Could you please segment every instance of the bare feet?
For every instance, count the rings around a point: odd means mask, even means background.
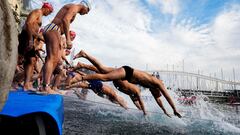
[[[53,90],[49,89],[47,91],[48,94],[61,94]]]
[[[26,91],[31,90],[33,89],[32,85],[28,82],[29,83],[25,83],[23,88],[25,92]]]
[[[62,95],[67,95],[68,91],[64,90],[58,90],[57,92],[61,94]]]
[[[82,49],[78,54],[74,56],[74,59],[82,57],[87,57],[87,55]]]
[[[56,91],[60,90],[56,87],[54,86],[53,85],[52,90]]]
[[[44,87],[46,88],[42,88],[41,91],[42,92],[47,92],[49,94],[61,94],[53,90],[49,87]]]
[[[68,85],[68,86],[65,87],[66,90],[70,89],[72,87]]]
[[[19,87],[17,83],[13,83],[12,86],[11,90],[12,89],[13,90],[18,90]]]

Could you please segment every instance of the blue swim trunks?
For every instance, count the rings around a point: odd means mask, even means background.
[[[75,77],[76,73],[72,72],[69,72],[67,73],[69,77],[70,75],[72,78]]]
[[[95,93],[99,95],[100,93],[101,95],[104,94],[102,90],[103,84],[100,80],[90,80],[88,81],[89,83],[90,90],[91,88]]]

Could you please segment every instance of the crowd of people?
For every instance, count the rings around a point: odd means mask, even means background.
[[[117,94],[113,88],[104,82],[107,81],[112,81],[116,89],[128,95],[139,110],[142,110],[145,116],[147,113],[141,96],[141,92],[138,85],[148,88],[159,106],[167,116],[171,117],[165,108],[160,97],[163,95],[172,108],[175,115],[181,118],[180,112],[178,112],[172,99],[161,80],[146,72],[127,66],[123,66],[118,68],[114,68],[103,65],[99,60],[82,50],[73,58],[76,59],[82,57],[90,61],[92,65],[85,64],[80,62],[75,66],[71,65],[68,61],[66,57],[70,54],[73,47],[72,41],[76,38],[76,32],[70,29],[70,25],[78,14],[83,15],[87,14],[91,9],[90,4],[85,0],[83,0],[77,4],[66,4],[60,9],[52,21],[44,27],[42,27],[42,17],[47,16],[53,12],[53,6],[49,3],[44,3],[41,9],[35,9],[28,15],[19,37],[18,56],[18,62],[15,73],[14,79],[12,85],[14,89],[19,89],[20,85],[25,91],[38,91],[50,94],[63,94],[68,90],[72,88],[78,88],[89,89],[99,96],[106,98],[110,101],[119,105],[126,109],[128,109],[126,101],[122,97]],[[91,74],[82,71],[82,69],[92,70]],[[46,58],[42,58],[42,53],[46,54]],[[45,44],[46,50],[42,49]]]

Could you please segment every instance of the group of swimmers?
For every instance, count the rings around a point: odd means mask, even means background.
[[[49,3],[44,3],[41,9],[35,9],[29,14],[22,29],[22,31],[19,35],[18,58],[18,64],[15,72],[15,76],[13,82],[13,87],[17,87],[18,85],[23,83],[23,88],[25,91],[29,90],[33,90],[33,82],[40,84],[38,91],[45,92],[49,94],[64,94],[64,92],[57,89],[60,87],[66,90],[73,88],[77,88],[90,89],[99,96],[108,98],[111,102],[116,103],[126,109],[128,109],[127,105],[123,98],[118,95],[113,89],[113,88],[103,82],[108,81],[112,81],[116,89],[128,95],[139,110],[142,110],[145,116],[147,113],[143,103],[138,85],[148,88],[159,106],[167,116],[171,117],[164,107],[160,98],[163,95],[171,106],[175,115],[181,118],[180,112],[178,112],[172,99],[161,80],[143,71],[127,66],[123,66],[118,68],[108,67],[103,64],[93,56],[82,50],[78,54],[74,56],[74,59],[80,58],[84,58],[88,60],[93,64],[90,65],[79,62],[76,66],[71,65],[66,58],[70,53],[73,46],[72,42],[76,36],[75,32],[70,30],[70,25],[74,20],[77,14],[84,15],[88,13],[91,9],[90,5],[86,0],[82,0],[79,4],[66,4],[60,9],[51,23],[42,28],[41,27],[43,16],[47,16],[53,12],[53,6]],[[95,73],[88,74],[80,69],[85,69],[93,71]],[[41,53],[46,53],[45,59],[41,58]],[[46,51],[42,48],[45,43]]]

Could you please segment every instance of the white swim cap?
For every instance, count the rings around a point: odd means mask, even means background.
[[[89,12],[91,10],[91,6],[88,0],[83,0],[79,3],[81,4],[89,9]]]

